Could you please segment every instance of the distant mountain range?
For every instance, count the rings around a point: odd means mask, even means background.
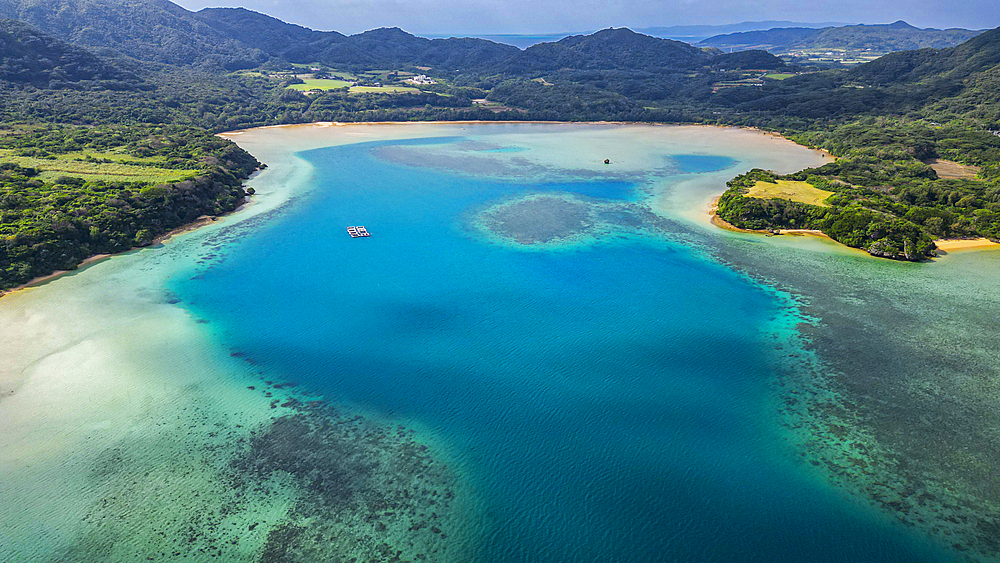
[[[782,28],[761,32],[739,32],[736,37],[765,36],[782,45],[826,45],[834,39],[856,47],[871,44],[901,49],[904,40],[925,46],[939,40],[958,41],[962,34],[976,36],[958,47],[901,52],[838,74],[793,67],[786,75],[811,71],[802,76],[773,76],[773,71],[789,68],[776,55],[758,49],[724,53],[714,46],[728,44],[718,37],[697,46],[619,28],[572,36],[522,49],[477,38],[421,38],[395,28],[382,28],[348,36],[334,31],[320,32],[241,8],[215,8],[192,12],[165,0],[0,0],[0,16],[20,18],[35,28],[9,21],[0,37],[0,84],[80,91],[157,88],[156,99],[136,93],[133,103],[145,113],[161,115],[194,104],[199,122],[228,127],[282,120],[353,118],[369,108],[388,108],[405,117],[419,109],[436,117],[471,112],[478,118],[493,116],[482,99],[510,115],[546,119],[593,119],[695,121],[718,115],[736,115],[752,124],[763,115],[810,118],[909,111],[965,92],[982,116],[993,116],[995,77],[1000,59],[997,30],[981,33],[962,30],[920,30],[903,22],[887,25],[813,29]],[[346,92],[308,96],[284,88],[296,72],[290,64],[314,65],[352,72],[376,69],[427,72],[443,80],[413,99],[403,96],[374,102],[348,97]],[[284,72],[231,75],[221,71],[254,68]],[[53,108],[76,116],[79,105],[64,103]],[[116,100],[108,106],[109,113],[122,104]]]
[[[752,61],[757,68],[778,68],[782,61],[763,53],[753,56],[730,57],[672,40],[652,37],[621,28],[568,37],[556,42],[537,44],[522,51],[515,47],[475,38],[428,39],[411,35],[397,28],[381,28],[350,36],[333,31],[316,31],[242,8],[208,8],[194,13],[165,0],[0,0],[0,16],[19,19],[53,36],[101,54],[123,55],[142,61],[180,65],[213,65],[228,69],[255,68],[270,61],[308,64],[319,63],[336,68],[398,68],[404,66],[432,67],[437,71],[520,74],[572,70],[675,73],[721,64],[733,69]]]
[[[773,20],[753,21],[722,25],[693,25],[658,27],[637,28],[636,31],[656,37],[672,39],[692,43],[696,43],[717,35],[792,27],[801,28],[820,28],[845,26],[851,24],[833,22],[811,23]]]
[[[818,28],[843,26],[850,24],[829,22],[819,23],[811,23],[784,21],[754,21],[723,25],[694,25],[636,28],[634,31],[655,37],[670,39],[691,43],[695,43],[719,34],[770,29],[784,27]],[[481,34],[468,36],[510,45],[523,49],[539,43],[554,42],[573,35],[588,35],[596,30],[586,30],[574,32],[531,34]],[[459,34],[428,34],[428,38],[464,37]]]
[[[381,28],[349,36],[333,31],[316,31],[243,8],[207,8],[194,13],[166,0],[0,0],[0,16],[25,22],[40,31],[101,55],[123,55],[142,61],[179,65],[204,65],[232,70],[258,67],[272,61],[308,64],[317,63],[344,69],[412,66],[431,67],[439,71],[517,73],[551,71],[562,69],[638,70],[654,72],[677,72],[715,64],[707,47],[728,51],[763,49],[779,54],[793,49],[824,48],[869,49],[880,53],[916,48],[953,46],[979,34],[975,31],[919,29],[902,22],[886,25],[827,27],[780,27],[767,30],[741,31],[712,37],[694,46],[662,36],[689,37],[720,30],[742,30],[789,23],[776,21],[748,22],[726,26],[685,26],[645,28],[643,33],[609,29],[588,35],[573,35],[519,49],[510,45],[479,38],[420,38],[396,28]],[[756,55],[757,68],[776,68],[779,63]],[[751,59],[728,59],[735,66]]]
[[[764,30],[748,31],[718,35],[701,41],[698,45],[718,48],[726,51],[737,50],[760,49],[779,54],[802,50],[838,49],[884,53],[925,48],[946,48],[955,46],[979,35],[982,31],[959,29],[919,29],[903,21],[884,25],[853,25],[824,27],[817,29],[798,26],[783,27]]]
[[[416,37],[398,30],[381,29],[351,36],[338,33],[315,31],[244,9],[206,9],[196,13],[164,0],[0,0],[0,16],[27,22],[41,31],[99,53],[125,55],[138,60],[178,65],[205,64],[231,69],[257,67],[273,58],[308,63],[320,61],[347,66],[417,64],[455,69],[488,64],[515,54],[516,48],[478,39],[448,39],[432,40]]]

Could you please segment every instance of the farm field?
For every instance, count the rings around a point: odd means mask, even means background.
[[[305,83],[299,84],[294,84],[289,86],[290,89],[301,91],[324,90],[329,90],[343,88],[352,86],[350,82],[342,80],[324,79],[303,79]]]
[[[0,161],[14,163],[22,167],[35,168],[41,171],[39,176],[43,180],[53,181],[62,176],[76,176],[91,180],[102,180],[112,182],[138,182],[161,183],[177,181],[197,174],[200,170],[188,169],[173,169],[156,166],[164,162],[162,158],[140,158],[114,153],[70,153],[59,155],[55,158],[43,158],[14,155],[12,150],[0,149]]]
[[[399,93],[418,93],[421,91],[417,88],[398,86],[352,86],[349,91],[352,93],[388,93],[392,94]]]
[[[764,199],[779,198],[817,206],[828,206],[823,202],[835,192],[818,189],[805,181],[778,180],[775,183],[759,181],[744,195],[751,197]]]

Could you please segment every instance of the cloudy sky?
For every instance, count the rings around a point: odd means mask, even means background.
[[[725,24],[745,21],[782,20],[805,22],[889,23],[901,19],[920,27],[944,27],[989,28],[1000,26],[1000,0],[572,0],[173,0],[189,9],[195,10],[210,6],[241,6],[315,29],[354,33],[378,27],[396,26],[417,34],[446,34],[547,33],[594,30],[614,26],[643,27],[698,24]]]

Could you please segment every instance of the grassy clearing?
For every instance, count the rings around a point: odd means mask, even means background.
[[[419,88],[396,86],[381,86],[377,87],[369,86],[355,86],[350,88],[350,93],[386,93],[390,94],[407,93],[418,93],[420,92]]]
[[[795,76],[794,74],[780,73],[775,73],[771,74],[766,74],[765,77],[769,79],[778,80],[785,80],[791,78]]]
[[[323,79],[304,79],[304,84],[294,84],[288,87],[291,89],[300,91],[327,90],[350,87],[351,83],[343,80]]]
[[[162,158],[153,158],[145,159],[114,153],[70,153],[59,155],[53,159],[22,156],[14,156],[10,150],[0,150],[0,161],[15,163],[23,167],[35,168],[41,170],[40,178],[49,182],[63,176],[81,177],[87,180],[102,180],[110,182],[138,182],[161,183],[178,181],[198,174],[200,170],[159,168],[151,163],[162,162]],[[91,156],[98,160],[112,160],[112,162],[92,162],[77,160]]]
[[[941,179],[975,179],[980,171],[979,167],[971,165],[963,165],[953,161],[935,158],[927,160],[926,163],[932,167]]]
[[[744,195],[751,197],[765,199],[779,198],[819,206],[829,206],[823,202],[835,192],[818,189],[804,181],[776,180],[776,183],[759,181]]]

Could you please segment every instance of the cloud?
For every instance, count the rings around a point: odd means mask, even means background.
[[[723,24],[758,20],[835,21],[858,23],[889,23],[901,19],[921,27],[991,28],[1000,25],[1000,5],[994,0],[883,0],[877,3],[870,0],[819,0],[808,2],[795,0],[443,0],[179,0],[180,5],[195,10],[209,6],[241,6],[311,28],[354,33],[378,27],[397,26],[414,33],[486,34],[491,33],[542,33],[594,30],[614,26],[643,27],[698,24]]]

